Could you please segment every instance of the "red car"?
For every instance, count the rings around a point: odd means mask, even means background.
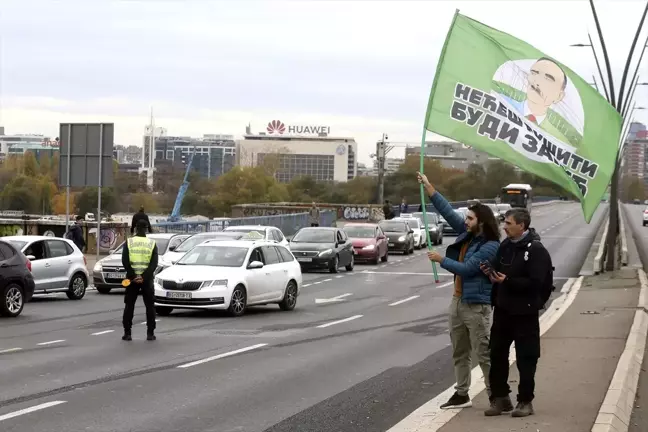
[[[376,264],[380,261],[385,262],[388,260],[388,246],[387,239],[383,231],[377,224],[365,223],[353,223],[344,225],[343,229],[353,244],[354,257],[356,262],[370,262]]]

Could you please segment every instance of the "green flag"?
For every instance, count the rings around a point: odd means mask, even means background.
[[[622,117],[594,88],[570,69],[523,41],[457,13],[454,18],[441,53],[428,105],[425,124],[427,130],[450,138],[513,164],[526,171],[552,181],[580,198],[585,219],[589,223],[606,190],[615,167],[622,124]]]

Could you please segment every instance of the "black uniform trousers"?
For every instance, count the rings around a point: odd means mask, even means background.
[[[519,381],[517,402],[530,403],[534,398],[536,368],[540,353],[540,330],[538,314],[526,315],[518,315],[510,314],[495,307],[490,340],[490,352],[491,366],[489,375],[492,397],[507,397],[511,391],[508,384],[509,368],[509,357],[511,344],[515,341],[516,357],[516,363],[520,377]]]
[[[146,309],[146,316],[147,328],[149,332],[153,332],[156,327],[156,314],[154,304],[154,287],[152,283],[145,280],[141,285],[133,282],[127,287],[124,299],[125,307],[123,315],[123,325],[124,329],[130,331],[134,314],[135,305],[138,295],[141,293]]]

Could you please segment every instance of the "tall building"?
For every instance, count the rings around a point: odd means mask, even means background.
[[[435,141],[431,142],[426,142],[424,154],[427,158],[439,161],[444,168],[457,169],[464,171],[472,164],[483,164],[490,160],[496,159],[483,152],[481,152],[457,142],[443,141]],[[421,151],[421,147],[408,147],[406,150],[406,156],[415,155],[420,155]]]
[[[385,158],[385,174],[392,174],[396,172],[405,161],[403,158]],[[373,161],[373,168],[370,174],[375,176],[378,175],[378,162],[375,158]]]
[[[643,123],[633,122],[630,126],[627,139],[624,146],[622,160],[622,167],[621,172],[623,176],[628,176],[643,179],[647,187],[648,185],[648,152],[645,150],[648,145],[648,131]]]
[[[192,164],[192,170],[197,171],[202,176],[208,178],[216,178],[232,169],[235,163],[236,144],[232,135],[223,135],[209,134],[200,139],[188,137],[177,137],[163,136],[156,139],[155,144],[155,165],[161,163],[166,165],[170,164],[180,168],[186,167],[192,153],[196,149]]]
[[[34,153],[36,159],[40,159],[41,156],[46,155],[51,157],[59,152],[59,143],[57,139],[38,134],[16,134],[12,135],[4,134],[4,128],[2,128],[2,134],[0,134],[0,161],[10,155],[21,155],[28,151]]]
[[[319,181],[334,181],[343,182],[353,179],[357,174],[357,144],[353,138],[345,137],[329,137],[329,126],[302,126],[286,125],[281,121],[273,120],[266,126],[266,131],[253,134],[248,126],[244,139],[237,141],[237,162],[242,166],[257,166],[273,158],[277,164],[276,179],[281,182],[289,182],[294,178],[300,176],[310,176]]]

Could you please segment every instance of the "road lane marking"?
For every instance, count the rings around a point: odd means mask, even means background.
[[[331,278],[327,279],[326,279],[321,282],[324,282],[332,281],[332,279]]]
[[[2,421],[16,417],[34,412],[40,410],[48,408],[68,402],[66,401],[53,401],[28,408],[10,413],[0,416],[0,421]]]
[[[17,348],[13,348],[2,350],[0,350],[0,354],[15,352],[22,350],[22,348],[16,347]]]
[[[329,303],[340,302],[344,301],[344,298],[352,295],[352,293],[346,293],[332,298],[322,299],[316,298],[315,301],[316,304],[322,304]]]
[[[331,322],[317,326],[317,328],[325,328],[338,324],[342,323],[347,322],[361,318],[364,315],[356,315],[351,317]]]
[[[140,324],[140,325],[144,325],[148,323],[145,321],[141,323]],[[160,322],[160,319],[155,319],[156,324],[158,322]]]
[[[54,344],[62,342],[65,342],[65,340],[55,340],[53,341],[49,341],[41,343],[39,343],[36,345],[42,346]]]
[[[365,270],[361,272],[364,274],[375,274],[398,275],[404,275],[427,276],[432,276],[435,275],[431,272],[403,272],[383,271],[379,272],[375,271]],[[438,276],[454,276],[450,273],[444,273],[438,272]]]
[[[95,332],[97,333],[92,333],[92,335],[101,335],[114,332],[116,330],[105,330],[107,331]]]
[[[334,277],[337,279],[342,278],[345,276],[343,275],[339,275]]]
[[[263,343],[224,353],[214,356],[200,360],[177,366],[177,368],[187,368],[205,363],[216,360],[232,356],[242,353],[257,349],[268,345],[267,343]]]
[[[307,287],[313,285],[309,283],[310,284],[303,284],[302,287]]]
[[[404,303],[415,299],[420,297],[419,295],[415,295],[392,303],[387,306],[396,306]]]

